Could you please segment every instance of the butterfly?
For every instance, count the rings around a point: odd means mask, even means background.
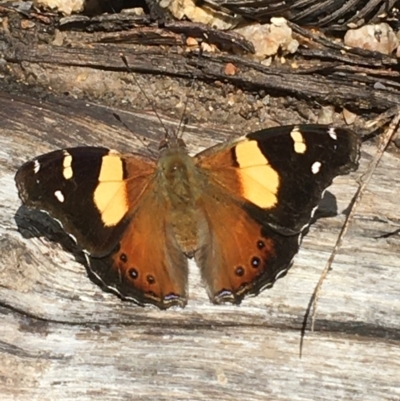
[[[357,134],[347,129],[318,125],[290,125],[260,130],[234,140],[213,146],[191,157],[182,139],[169,134],[160,144],[158,157],[150,157],[139,154],[125,154],[102,147],[77,147],[58,150],[39,156],[19,167],[15,179],[20,198],[27,207],[43,210],[59,221],[87,256],[88,266],[96,281],[123,298],[141,305],[151,304],[163,309],[176,305],[184,308],[187,302],[188,258],[195,258],[211,302],[239,304],[245,296],[255,295],[270,286],[289,269],[324,191],[336,176],[346,174],[358,167],[360,140]]]

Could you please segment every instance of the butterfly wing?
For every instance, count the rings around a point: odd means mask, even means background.
[[[263,287],[271,285],[277,277],[289,268],[293,257],[298,250],[303,230],[308,226],[321,198],[323,192],[337,175],[345,174],[357,167],[360,143],[357,135],[348,130],[316,125],[276,127],[253,133],[228,145],[218,145],[195,156],[197,165],[203,170],[214,188],[206,192],[201,206],[208,220],[208,233],[202,236],[206,239],[196,257],[208,287],[211,299],[215,302],[227,301],[238,302],[247,294],[257,294]],[[219,194],[208,200],[210,193]]]
[[[125,299],[131,300],[141,305],[153,304],[163,309],[176,305],[184,307],[187,301],[187,292],[186,288],[188,274],[187,259],[177,245],[174,236],[165,220],[165,208],[155,188],[149,188],[143,198],[114,251],[108,256],[102,258],[88,257],[90,269],[96,278],[105,286]]]
[[[120,236],[129,222],[128,216],[130,211],[134,210],[154,170],[154,163],[149,159],[134,156],[131,160],[131,166],[128,171],[124,158],[118,153],[105,148],[89,147],[80,147],[55,151],[38,157],[26,163],[17,170],[15,179],[20,198],[26,206],[46,211],[54,218],[60,222],[65,230],[74,237],[79,245],[93,255],[99,256],[107,254],[114,248]]]
[[[309,222],[321,198],[323,192],[332,182],[333,178],[356,169],[358,165],[360,140],[356,134],[349,130],[320,125],[301,125],[276,127],[252,133],[228,145],[224,144],[210,148],[196,156],[198,165],[207,170],[214,180],[231,194],[236,194],[236,197],[250,213],[254,210],[265,211],[263,220],[280,232],[287,234],[299,233]]]
[[[140,304],[153,303],[161,307],[185,303],[186,296],[187,262],[183,255],[178,254],[178,249],[171,236],[163,232],[165,224],[161,204],[162,200],[153,186],[156,164],[153,160],[137,155],[125,156],[105,148],[89,147],[82,147],[56,151],[43,155],[24,164],[18,171],[15,178],[20,197],[26,206],[46,211],[61,223],[66,232],[73,236],[80,248],[90,255],[88,259],[91,271],[105,286],[117,292],[123,297],[135,300]]]
[[[218,190],[213,191],[217,196],[209,199],[205,196],[203,208],[210,228],[204,238],[208,238],[195,254],[196,261],[200,268],[203,280],[206,285],[210,299],[215,303],[229,302],[239,304],[246,294],[256,295],[265,288],[270,287],[279,276],[283,276],[289,267],[294,256],[298,252],[300,234],[288,236],[281,235],[268,226],[255,219],[255,215],[250,215],[236,203],[231,201],[225,202],[223,197],[218,196]]]

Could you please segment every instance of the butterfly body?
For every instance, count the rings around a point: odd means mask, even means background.
[[[201,228],[204,217],[199,206],[202,193],[207,190],[207,180],[205,175],[196,166],[193,158],[188,155],[186,149],[183,144],[181,146],[164,149],[161,152],[157,165],[157,183],[154,189],[160,191],[165,206],[166,222],[166,226],[171,228],[173,236],[181,251],[187,255],[192,255],[200,247]]]
[[[44,210],[60,221],[66,231],[72,235],[88,256],[88,265],[96,280],[122,297],[142,305],[152,304],[164,309],[174,305],[185,306],[187,299],[188,257],[194,257],[199,268],[210,299],[214,303],[240,303],[246,295],[256,295],[286,272],[298,250],[305,229],[309,224],[323,192],[337,175],[345,174],[357,168],[360,144],[358,136],[347,130],[315,125],[304,125],[273,128],[256,132],[232,141],[214,146],[192,157],[188,154],[182,139],[169,138],[160,145],[160,153],[157,160],[137,154],[123,154],[103,148],[83,147],[55,151],[27,162],[17,171],[16,182],[20,197],[27,206]]]

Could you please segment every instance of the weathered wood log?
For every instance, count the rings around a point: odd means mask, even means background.
[[[400,345],[400,246],[398,205],[400,157],[393,148],[386,152],[376,170],[322,288],[317,308],[315,331],[310,333],[307,321],[302,357],[299,352],[304,317],[315,287],[335,244],[359,178],[376,152],[376,145],[367,142],[363,145],[360,170],[336,180],[323,204],[333,216],[318,219],[306,237],[290,271],[269,290],[236,306],[211,306],[195,265],[190,266],[190,300],[187,308],[164,311],[138,307],[104,291],[90,281],[76,251],[66,236],[41,215],[29,214],[21,206],[13,180],[16,169],[25,161],[39,154],[61,147],[83,145],[104,145],[121,150],[146,152],[156,148],[165,131],[154,114],[122,109],[126,97],[132,98],[132,81],[117,55],[118,47],[100,47],[72,49],[43,45],[22,46],[14,37],[4,49],[7,55],[1,85],[8,90],[0,95],[0,321],[0,395],[2,400],[85,400],[100,399],[185,400],[323,400],[352,399],[375,401],[399,399]],[[189,106],[202,124],[185,128],[185,139],[192,153],[260,125],[260,115],[247,121],[240,117],[238,103],[226,111],[217,88],[210,86],[205,90],[195,90]],[[198,75],[210,79],[223,79],[212,59],[162,57],[128,48],[125,56],[134,70],[160,72],[150,61],[157,60],[171,75],[186,76]],[[154,85],[153,77],[138,76],[159,110],[171,113],[173,103],[181,100],[168,88],[175,83],[168,79],[164,85]],[[276,120],[288,123],[299,120],[291,106],[295,102],[277,97],[265,106]],[[333,85],[329,74],[324,81],[331,91],[326,101],[348,106],[361,93],[349,84],[346,96]],[[248,75],[239,77],[250,85],[273,78],[254,63],[237,58]],[[290,95],[296,87],[314,96],[320,77],[308,80],[286,75]],[[369,104],[383,110],[398,102],[396,90],[389,93],[377,90]],[[78,100],[74,96],[102,97],[119,106],[112,108]],[[221,132],[209,128],[213,114],[216,120],[225,121]],[[179,120],[162,117],[163,122],[169,129],[176,129]],[[134,134],[118,123],[113,113],[118,114]],[[35,86],[32,91],[17,83],[17,79]],[[142,97],[134,103],[138,108],[146,99]],[[64,90],[73,96],[60,96]],[[240,102],[245,102],[245,96],[238,95]],[[182,106],[174,113],[181,116]],[[44,91],[39,85],[52,87]]]
[[[299,358],[300,333],[306,308],[345,218],[343,214],[357,186],[355,179],[364,171],[376,148],[372,145],[364,145],[362,163],[359,173],[337,179],[330,190],[337,198],[338,216],[318,220],[305,238],[300,252],[287,276],[276,283],[274,288],[246,301],[239,307],[210,305],[195,266],[191,266],[190,301],[186,310],[159,311],[120,301],[115,295],[106,293],[90,281],[83,266],[71,254],[43,236],[43,230],[22,214],[13,179],[17,166],[32,156],[58,147],[97,143],[116,148],[138,149],[138,141],[116,123],[110,110],[92,105],[86,107],[74,100],[62,104],[1,95],[0,99],[1,181],[1,263],[0,285],[2,360],[0,392],[4,399],[53,398],[62,392],[63,399],[90,399],[99,392],[106,398],[181,399],[233,399],[264,400],[266,396],[284,400],[292,398],[321,400],[355,396],[371,400],[395,399],[400,396],[398,384],[400,303],[398,289],[400,284],[399,235],[386,238],[380,236],[396,229],[392,224],[399,220],[396,204],[398,196],[400,159],[396,154],[386,153],[377,170],[324,285],[317,309],[315,332],[306,332],[303,357]],[[152,139],[160,134],[148,128],[159,122],[146,115],[118,111],[125,122]],[[203,137],[204,130],[187,130],[186,138],[193,150],[215,141]]]

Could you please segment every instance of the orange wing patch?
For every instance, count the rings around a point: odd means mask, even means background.
[[[95,190],[93,197],[94,202],[101,215],[101,218],[105,226],[115,226],[120,222],[129,210],[126,181],[124,181],[124,164],[120,154],[111,152],[103,157],[99,177],[98,179],[99,183]]]
[[[256,140],[241,139],[229,147],[218,145],[203,152],[196,156],[196,160],[199,166],[209,172],[214,180],[228,191],[233,196],[238,195],[261,208],[268,209],[273,208],[278,203],[278,193],[280,186],[280,180],[279,173],[269,164],[268,160],[259,148]]]
[[[257,141],[248,140],[238,143],[235,148],[236,160],[239,166],[236,173],[238,175],[241,187],[241,193],[244,198],[256,205],[262,208],[270,208],[275,206],[278,201],[277,197],[280,181],[278,172],[273,169],[268,162],[268,160],[263,154],[257,145]]]

